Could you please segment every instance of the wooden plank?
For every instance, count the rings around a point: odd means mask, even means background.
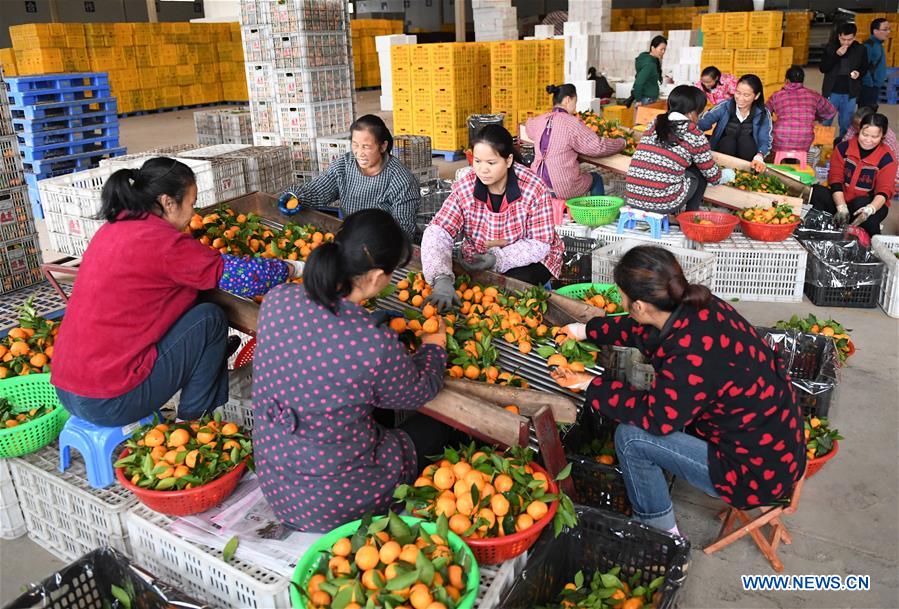
[[[552,412],[548,407],[544,406],[532,415],[532,419],[540,452],[547,470],[551,478],[555,479],[566,465],[567,461],[564,450]],[[573,481],[570,476],[559,483],[563,491],[570,496],[574,496],[575,492]]]
[[[572,424],[576,422],[577,414],[577,407],[574,401],[564,396],[527,389],[505,386],[494,385],[462,379],[450,379],[445,380],[445,387],[456,392],[478,399],[485,400],[500,406],[514,404],[519,407],[522,416],[532,416],[541,408],[545,406],[551,409],[557,423]]]
[[[529,441],[529,426],[525,418],[483,401],[461,394],[449,389],[444,389],[432,400],[423,406],[419,411],[448,425],[461,430],[479,439],[506,448],[512,446],[525,446]]]

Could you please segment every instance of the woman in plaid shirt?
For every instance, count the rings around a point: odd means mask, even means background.
[[[558,277],[561,270],[564,247],[554,228],[549,192],[538,176],[516,161],[512,137],[501,125],[488,125],[481,129],[473,140],[473,171],[454,183],[451,193],[424,232],[420,249],[424,277],[433,287],[431,302],[440,309],[450,308],[459,299],[455,293],[452,257],[454,240],[461,233],[463,237],[461,266],[469,271],[491,270],[532,284],[542,285],[552,277]]]
[[[308,184],[297,184],[287,189],[279,201],[279,210],[286,215],[298,213],[302,206],[326,206],[338,200],[341,212],[346,215],[365,209],[376,208],[389,212],[406,233],[411,237],[416,229],[415,219],[421,202],[419,182],[399,160],[390,154],[393,146],[393,138],[382,119],[373,115],[365,115],[356,120],[350,127],[352,151],[334,160],[327,171]],[[288,205],[291,199],[297,200],[293,206]]]

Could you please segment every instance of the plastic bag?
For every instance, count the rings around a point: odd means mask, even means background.
[[[480,114],[470,115],[467,120],[469,140],[469,147],[471,146],[471,142],[480,129],[489,124],[495,124],[503,126],[505,115],[503,112],[498,114]]]
[[[805,282],[816,287],[856,287],[864,285],[878,285],[882,283],[885,266],[880,259],[869,250],[865,249],[858,241],[822,241],[812,240],[804,244],[809,253]]]
[[[838,381],[839,362],[837,350],[834,341],[825,335],[804,333],[793,330],[783,330],[772,328],[758,328],[759,335],[776,353],[790,374],[791,382],[794,388],[809,395],[821,395],[834,388]]]
[[[795,233],[798,240],[839,240],[842,236],[842,230],[838,225],[833,215],[822,210],[811,208],[805,216],[801,225],[797,228]]]

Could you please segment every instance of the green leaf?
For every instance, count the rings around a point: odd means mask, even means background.
[[[391,591],[400,590],[414,584],[419,578],[419,573],[418,569],[416,569],[393,578],[387,582],[386,589]]]
[[[445,540],[449,539],[448,535],[449,531],[448,520],[445,514],[441,514],[437,521],[436,526],[436,531],[438,536]]]
[[[409,527],[399,516],[392,512],[390,512],[388,516],[389,520],[389,526],[390,534],[401,546],[413,542],[411,531]]]
[[[416,569],[420,576],[420,580],[429,586],[430,586],[434,578],[435,570],[434,566],[430,560],[425,556],[424,552],[419,552],[416,559]]]
[[[556,353],[556,351],[553,347],[547,346],[536,347],[535,351],[538,355],[544,359],[547,359]]]
[[[232,536],[229,540],[224,547],[223,552],[223,560],[226,562],[230,562],[233,558],[235,554],[239,544],[239,540],[237,536]]]
[[[603,587],[608,588],[622,588],[623,584],[617,576],[609,573],[600,575]]]
[[[645,587],[641,586],[632,589],[631,595],[633,596],[640,597],[645,595],[647,591]]]
[[[133,464],[137,456],[135,453],[132,453],[127,456],[116,461],[113,465],[114,468],[121,468]]]
[[[155,487],[155,490],[163,491],[172,489],[179,480],[173,476],[170,477],[159,480]]]
[[[576,575],[575,576],[574,581],[576,588],[580,588],[583,586],[584,582],[584,576],[582,571],[578,571]]]
[[[659,576],[651,581],[648,587],[649,591],[653,592],[662,585],[665,579],[665,576]]]
[[[131,609],[132,604],[132,600],[125,590],[122,588],[113,584],[111,586],[111,593],[114,598],[119,602],[124,609]]]
[[[369,535],[373,535],[377,533],[386,529],[389,523],[389,518],[383,517],[375,520],[369,525],[368,530]]]

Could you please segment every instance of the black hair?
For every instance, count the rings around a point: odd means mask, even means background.
[[[386,142],[387,144],[386,154],[390,154],[393,148],[393,136],[382,119],[376,115],[368,114],[358,118],[351,124],[350,129],[351,133],[357,131],[365,130],[372,134],[380,145]]]
[[[758,97],[753,101],[752,106],[764,110],[765,108],[765,101],[763,84],[760,78],[754,74],[745,74],[739,79],[737,84],[744,83],[748,85]]]
[[[523,164],[523,161],[518,150],[516,149],[512,135],[501,125],[495,124],[488,124],[481,128],[471,140],[472,150],[476,144],[483,143],[489,146],[501,157],[505,159],[512,155],[514,161]]]
[[[588,68],[588,79],[593,79],[597,76],[597,72],[596,68],[592,66]]]
[[[679,85],[672,90],[668,98],[668,112],[656,117],[655,126],[656,136],[659,142],[672,143],[676,140],[673,124],[669,117],[672,112],[678,112],[685,115],[695,112],[699,113],[705,108],[707,101],[705,93],[697,87],[690,85]]]
[[[682,303],[698,308],[706,306],[711,298],[711,292],[706,286],[688,283],[679,263],[670,251],[657,246],[646,245],[635,247],[626,252],[614,268],[614,280],[620,289],[632,301],[639,300],[653,305],[662,311],[672,312]]]
[[[889,127],[889,123],[888,119],[885,115],[878,113],[874,113],[872,112],[861,119],[859,126],[859,133],[861,133],[862,129],[868,126],[874,126],[880,128],[883,136],[885,136]]]
[[[875,108],[868,106],[858,106],[853,116],[853,122],[857,120],[859,122],[866,117],[875,113]]]
[[[667,44],[667,39],[661,35],[656,35],[651,41],[650,47],[653,49],[657,48],[660,44]]]
[[[877,30],[879,30],[882,24],[888,22],[888,20],[884,18],[877,18],[871,22],[870,29],[871,36]]]
[[[406,265],[412,257],[412,249],[408,236],[388,212],[378,209],[366,209],[346,216],[333,242],[325,243],[314,249],[308,258],[303,273],[303,284],[310,299],[337,314],[340,299],[352,293],[354,279],[374,269],[380,269],[389,275],[397,268]]]
[[[701,72],[701,77],[710,77],[714,78],[717,83],[720,80],[722,73],[717,67],[713,66],[708,66]]]
[[[850,23],[846,22],[837,27],[836,34],[837,36],[856,35],[857,33],[857,27],[854,23]]]
[[[804,83],[805,75],[804,69],[796,64],[790,66],[786,72],[785,77],[789,82],[794,83]]]
[[[121,169],[115,172],[106,180],[101,192],[102,207],[98,217],[110,222],[127,219],[142,219],[151,214],[161,216],[165,212],[159,198],[164,195],[171,197],[180,205],[189,187],[196,183],[196,178],[190,167],[175,159],[164,157],[156,157],[148,160],[138,169]]]
[[[568,83],[557,85],[549,85],[545,88],[547,93],[553,95],[553,105],[559,105],[567,97],[577,97],[577,91],[575,85]]]

